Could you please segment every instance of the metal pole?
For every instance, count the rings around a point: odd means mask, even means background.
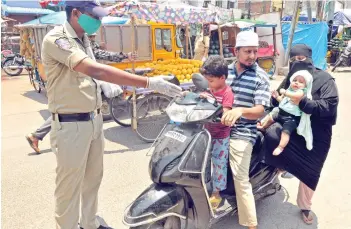
[[[307,11],[308,17],[308,22],[311,23],[312,23],[312,11],[311,4],[310,0],[306,0]]]
[[[190,58],[189,57],[189,30],[188,32],[189,28],[187,23],[186,28],[186,34],[185,32],[186,40],[186,51],[185,49],[186,53],[186,59]]]
[[[333,0],[329,2],[328,7],[328,11],[325,13],[327,13],[327,17],[326,21],[328,21],[333,20],[334,16],[335,6],[335,0],[334,2]]]
[[[251,0],[248,0],[248,19],[251,19]]]
[[[133,87],[133,91],[132,100],[133,108],[132,127],[134,131],[137,129],[137,123],[136,116],[137,118],[136,105],[136,87]],[[132,53],[136,52],[135,51],[135,18],[133,14],[131,13],[130,12],[131,24],[131,39]],[[135,74],[135,61],[133,57],[132,62],[132,73]]]
[[[285,57],[284,66],[287,66],[288,64],[289,56],[291,49],[293,39],[296,26],[298,18],[297,19],[300,5],[300,1],[296,1],[295,4],[293,17],[291,23],[290,29],[289,36],[286,53],[285,52]]]

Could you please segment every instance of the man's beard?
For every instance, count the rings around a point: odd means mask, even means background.
[[[242,63],[239,61],[239,64],[241,68],[246,69],[252,68],[253,65],[246,65]]]

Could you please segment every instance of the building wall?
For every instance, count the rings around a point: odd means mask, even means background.
[[[263,0],[261,1],[251,1],[250,8],[251,15],[269,13],[271,9],[271,1]],[[238,9],[242,9],[242,10],[247,12],[248,10],[249,5],[247,2],[243,1],[239,1],[238,4]]]

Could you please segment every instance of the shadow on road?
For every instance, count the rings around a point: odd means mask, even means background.
[[[50,114],[49,110],[45,109],[46,110],[40,110],[39,112],[42,117],[44,121],[48,119],[50,117],[51,113]]]
[[[275,228],[280,229],[284,228],[295,229],[318,229],[318,220],[317,216],[313,214],[314,221],[312,225],[308,225],[304,223],[301,217],[300,209],[295,205],[288,202],[289,198],[297,198],[294,196],[290,197],[288,192],[284,188],[278,192],[274,195],[258,201],[256,203],[256,208],[258,220],[258,228],[264,228],[271,229]],[[240,226],[238,220],[238,215],[236,214],[224,218],[210,228],[215,229],[246,229],[247,227]]]
[[[107,227],[108,227],[108,225],[105,220],[101,217],[97,215],[96,217],[98,222],[100,223],[100,225]]]
[[[141,150],[146,149],[152,145],[148,143],[146,143],[138,138],[137,134],[133,131],[131,127],[127,127],[115,126],[104,130],[104,134],[106,139],[110,141],[115,142],[123,146],[127,149],[122,149],[111,151],[105,151],[105,154],[123,153],[133,151],[137,151]]]
[[[34,88],[33,91],[28,91],[21,95],[23,95],[23,96],[33,100],[42,104],[47,104],[48,102],[47,97],[45,95],[46,92],[39,93],[35,91],[34,92]]]
[[[53,152],[52,151],[51,149],[47,149],[43,150],[40,150],[40,153],[33,152],[28,154],[28,156],[38,156],[42,154],[49,153]]]
[[[337,69],[333,72],[336,73],[350,73],[351,71],[351,69]]]

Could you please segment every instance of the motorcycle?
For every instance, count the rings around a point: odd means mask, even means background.
[[[154,150],[149,163],[149,174],[153,183],[132,202],[126,209],[124,213],[123,224],[135,229],[181,229],[191,228],[204,229],[209,227],[227,215],[234,214],[237,210],[233,177],[230,169],[228,169],[228,179],[227,189],[221,192],[223,200],[219,208],[213,209],[209,200],[212,192],[211,135],[203,126],[208,122],[219,122],[222,111],[222,107],[215,99],[201,98],[198,93],[189,92],[185,97],[174,99],[166,109],[171,122],[165,126],[158,139],[154,143]],[[278,170],[261,162],[260,152],[262,148],[264,139],[261,133],[254,147],[250,167],[249,173],[254,195],[256,200],[275,194],[281,187],[277,179]],[[193,81],[199,91],[207,90],[208,85],[203,76],[194,74]]]
[[[26,63],[26,58],[18,54],[8,54],[2,64],[2,67],[7,75],[12,76],[17,76],[21,74],[23,70],[23,69],[27,68]]]
[[[344,64],[351,56],[351,41],[349,41],[347,46],[343,51],[335,63],[334,66],[331,71],[334,72],[337,67]]]
[[[7,49],[2,51],[1,52],[1,68],[3,68],[3,64],[6,59],[6,58],[8,55],[12,55],[13,54],[12,50]]]

